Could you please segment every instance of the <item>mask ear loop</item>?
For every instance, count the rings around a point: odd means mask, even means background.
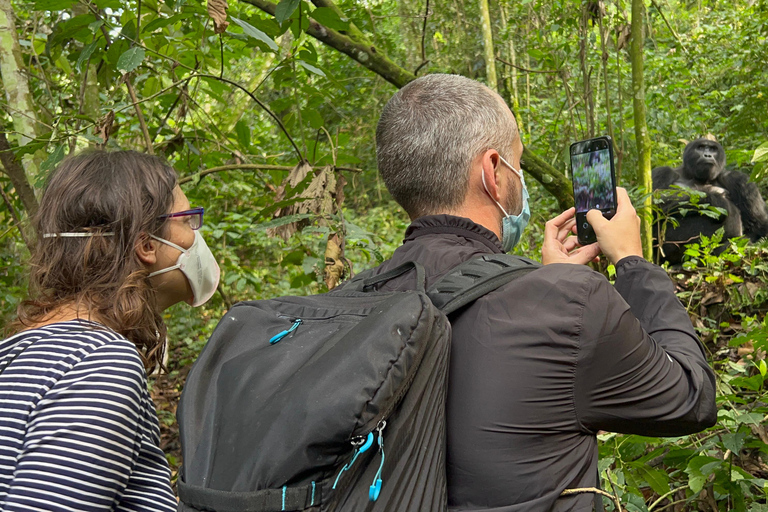
[[[190,249],[185,249],[178,245],[174,243],[154,235],[150,235],[150,237],[174,248],[178,250],[183,254],[188,253]],[[152,277],[158,275],[169,272],[173,270],[181,268],[181,265],[178,263],[174,265],[151,273],[147,277]],[[195,240],[193,246],[197,240],[197,231],[195,231]]]
[[[504,213],[505,217],[509,217],[509,214],[507,212],[499,202],[494,198],[493,198],[488,190],[484,174],[484,170],[482,170],[481,175],[482,182],[485,190],[486,192],[489,196],[496,204],[501,210]],[[501,158],[500,154],[499,157]],[[503,157],[502,160],[503,162]]]

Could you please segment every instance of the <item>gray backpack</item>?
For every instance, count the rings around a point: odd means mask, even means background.
[[[449,314],[539,266],[537,262],[503,254],[484,256],[461,263],[425,292],[424,269],[412,261],[378,276],[365,272],[330,293],[304,297],[287,297],[238,303],[223,317],[188,376],[177,412],[184,464],[178,481],[179,511],[250,512],[295,511],[387,511],[414,512],[447,510],[445,463],[445,404],[451,336]],[[417,285],[414,291],[378,292],[376,286],[415,269]]]

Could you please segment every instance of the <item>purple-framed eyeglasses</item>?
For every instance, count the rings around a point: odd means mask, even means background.
[[[188,210],[161,215],[159,218],[161,219],[181,217],[188,217],[187,221],[193,230],[198,230],[203,224],[204,207],[196,207]]]

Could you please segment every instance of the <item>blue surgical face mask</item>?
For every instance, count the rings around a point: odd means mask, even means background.
[[[509,215],[499,202],[492,198],[505,216],[502,222],[502,247],[505,252],[509,252],[516,246],[520,239],[522,234],[530,219],[529,196],[522,172],[516,169],[503,158],[499,155],[500,160],[516,174],[520,178],[522,189],[522,209],[519,215]],[[488,191],[483,171],[481,176],[484,187],[490,197],[490,192]]]

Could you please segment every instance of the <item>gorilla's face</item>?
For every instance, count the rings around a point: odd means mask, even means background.
[[[717,142],[706,139],[698,139],[688,144],[684,150],[683,161],[683,176],[701,183],[713,182],[723,170],[725,165],[725,154],[721,145]]]

